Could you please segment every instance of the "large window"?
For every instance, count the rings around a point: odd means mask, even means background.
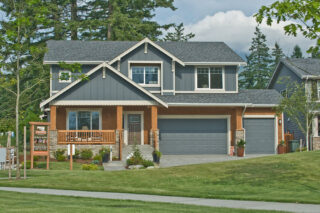
[[[101,116],[100,115],[100,111],[88,111],[82,110],[80,111],[68,111],[68,120],[67,122],[68,126],[68,130],[97,130],[101,129],[100,120]]]
[[[134,66],[132,67],[131,68],[131,77],[133,81],[139,84],[148,86],[159,85],[159,67],[153,66]]]
[[[197,68],[197,89],[223,89],[223,74],[222,67],[201,67]]]

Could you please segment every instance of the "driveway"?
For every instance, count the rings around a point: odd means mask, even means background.
[[[255,158],[259,157],[268,156],[267,154],[249,154],[251,155],[247,155],[244,157],[240,157],[224,155],[162,155],[160,163],[160,167],[164,168],[167,167],[178,166],[196,164],[210,163],[215,162],[219,162],[235,160],[239,160],[251,158]]]

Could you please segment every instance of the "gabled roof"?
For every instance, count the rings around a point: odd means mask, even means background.
[[[91,70],[86,74],[88,77],[92,75],[92,74],[96,72],[100,69],[104,67],[108,68],[108,69],[116,74],[120,77],[127,81],[127,82],[135,87],[139,90],[146,94],[148,96],[155,100],[157,102],[165,107],[168,107],[167,104],[157,97],[155,96],[151,93],[124,75],[105,62],[102,63]],[[41,103],[40,106],[41,108],[48,104],[63,94],[70,89],[78,84],[82,81],[82,79],[78,79],[61,90],[57,93]]]
[[[174,95],[166,95],[154,94],[159,98],[166,102],[170,106],[202,106],[200,105],[207,106],[246,106],[251,107],[249,106],[256,107],[273,107],[279,104],[282,97],[276,90],[272,89],[250,89],[246,90],[241,90],[237,93],[205,93],[201,94],[195,93],[177,93],[173,96]]]
[[[74,63],[76,62],[86,64],[99,64],[106,61],[107,62],[112,61],[125,52],[139,43],[142,44],[142,41],[75,41],[55,41],[51,40],[47,42],[48,51],[45,55],[44,59],[44,63],[49,64],[55,64],[61,61]],[[171,55],[170,57],[175,57],[186,64],[200,63],[220,63],[234,65],[245,65],[245,61],[239,56],[228,46],[223,42],[171,42],[159,41],[153,42],[149,40],[150,44],[165,51]]]

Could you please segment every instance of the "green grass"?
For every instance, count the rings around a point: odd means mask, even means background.
[[[215,163],[195,165],[176,167],[152,170],[137,170],[106,172],[104,171],[85,171],[77,170],[71,171],[61,170],[57,170],[61,166],[68,168],[68,163],[60,164],[51,164],[56,170],[45,171],[46,170],[39,170],[27,171],[30,179],[17,181],[0,180],[0,186],[32,187],[98,191],[123,192],[179,196],[228,199],[253,200],[307,203],[320,203],[320,151],[312,152],[295,153],[234,161]],[[0,172],[1,177],[7,175],[3,172]]]
[[[247,210],[223,208],[204,207],[200,206],[176,204],[147,202],[120,200],[115,200],[91,198],[72,197],[49,195],[29,194],[13,192],[6,192],[0,191],[0,209],[5,212],[24,212],[41,213],[60,212],[58,213],[67,212],[83,212],[88,213],[92,212],[97,213],[111,212],[115,213],[128,212],[176,212],[208,212],[233,213],[256,212],[260,213],[267,212],[276,212],[274,211],[267,211]]]

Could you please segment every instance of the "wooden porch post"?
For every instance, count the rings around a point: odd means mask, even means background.
[[[156,134],[158,129],[158,110],[157,106],[151,106],[151,130],[153,134],[154,142],[154,149],[157,150],[159,149],[158,142],[157,138],[158,138]]]
[[[119,160],[122,160],[122,143],[123,143],[122,139],[122,135],[123,119],[123,107],[121,106],[117,106],[116,109],[116,129],[118,130],[119,134]]]
[[[50,130],[56,130],[56,106],[50,106]]]
[[[236,111],[236,130],[243,130],[242,114],[243,109],[241,108],[237,108]]]
[[[73,151],[72,148],[73,144],[68,144],[70,147],[70,170],[73,170],[73,154],[72,156]]]

